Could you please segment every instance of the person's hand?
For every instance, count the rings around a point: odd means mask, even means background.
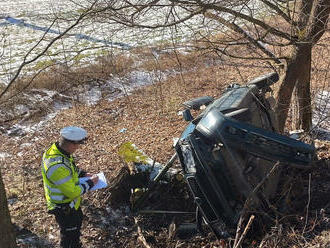
[[[93,180],[94,185],[96,185],[99,179],[100,178],[96,175],[93,175],[91,178],[92,182]]]

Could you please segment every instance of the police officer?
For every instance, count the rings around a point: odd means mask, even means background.
[[[42,159],[42,173],[45,195],[47,203],[48,212],[55,215],[55,218],[60,228],[61,240],[61,247],[68,248],[77,248],[81,247],[80,238],[80,231],[82,223],[83,215],[80,205],[81,201],[81,195],[89,191],[98,181],[98,177],[85,172],[76,166],[72,154],[79,148],[80,144],[85,143],[87,135],[86,129],[74,126],[68,126],[60,130],[61,137],[60,141],[53,144],[44,152]],[[84,177],[89,175],[90,179],[84,182],[79,182],[79,177]]]

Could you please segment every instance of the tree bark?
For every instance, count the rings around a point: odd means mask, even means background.
[[[297,91],[299,106],[299,112],[302,111],[299,115],[299,123],[303,129],[308,130],[311,125],[311,108],[310,85],[310,77],[311,55],[311,45],[307,44],[308,45],[302,45],[295,47],[290,60],[287,65],[285,75],[281,85],[277,94],[277,103],[275,109],[277,115],[279,131],[282,132],[284,131],[285,124],[290,106],[292,94],[295,86],[297,87]]]
[[[298,116],[295,128],[296,130],[301,129],[308,131],[312,128],[312,115],[310,87],[311,71],[311,50],[313,49],[307,47],[303,52],[302,56],[304,57],[304,66],[302,69],[297,82],[296,85],[298,101]]]
[[[16,244],[16,240],[13,226],[11,222],[10,213],[9,213],[6,195],[1,173],[1,168],[0,171],[0,244],[1,248],[13,248],[17,247]]]
[[[299,40],[294,47],[294,50],[286,68],[286,73],[277,95],[277,103],[275,108],[278,120],[279,131],[283,133],[287,117],[293,90],[296,87],[298,102],[298,114],[297,121],[295,124],[295,129],[302,129],[306,131],[310,130],[312,126],[312,114],[310,88],[312,48],[322,36],[326,29],[330,12],[330,0],[317,0],[313,1],[307,0],[303,0],[301,3],[299,12],[298,31],[297,35]]]

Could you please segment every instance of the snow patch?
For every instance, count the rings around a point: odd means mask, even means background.
[[[98,103],[102,96],[102,94],[101,90],[99,86],[90,86],[86,85],[85,88],[86,90],[79,94],[78,98],[83,102],[89,106],[94,105]]]
[[[0,152],[0,160],[3,159],[13,156],[11,154],[4,152]]]
[[[104,85],[103,88],[112,88],[114,93],[107,97],[107,100],[112,101],[118,98],[126,95],[130,95],[133,90],[139,87],[141,87],[153,84],[155,81],[155,75],[151,75],[153,74],[148,72],[142,71],[133,71],[123,78],[115,77]]]
[[[312,123],[313,125],[312,132],[315,137],[322,140],[326,140],[330,141],[330,92],[328,91],[321,91],[315,95],[314,102],[314,106]]]

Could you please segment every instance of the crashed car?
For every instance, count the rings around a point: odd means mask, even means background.
[[[277,133],[276,119],[270,103],[270,99],[266,97],[271,85],[278,81],[279,77],[277,73],[271,73],[254,79],[245,85],[234,84],[229,86],[218,100],[211,97],[201,97],[184,103],[185,109],[183,113],[184,119],[189,122],[176,145],[175,149],[183,170],[185,178],[197,206],[197,212],[219,239],[228,235],[227,229],[236,227],[245,201],[251,198],[253,209],[263,208],[276,195],[282,170],[278,169],[269,175],[270,171],[277,162],[283,165],[298,165],[303,167],[311,163],[315,150],[313,146]],[[191,113],[191,109],[199,110],[201,106],[207,106],[195,119]],[[253,192],[254,188],[267,176],[258,192]]]

